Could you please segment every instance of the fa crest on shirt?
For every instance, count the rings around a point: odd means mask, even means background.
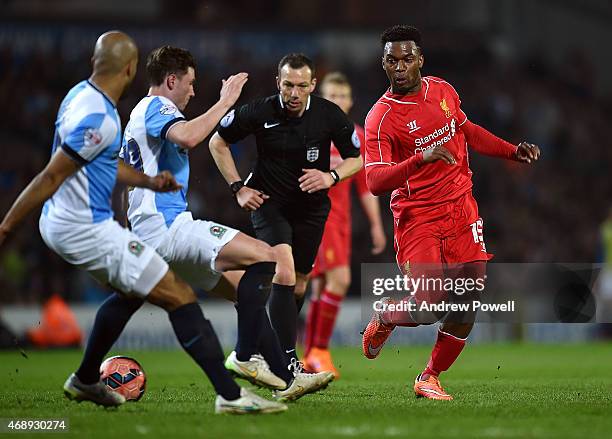
[[[318,146],[311,146],[307,148],[306,155],[308,162],[314,162],[318,159],[319,155],[319,150]]]

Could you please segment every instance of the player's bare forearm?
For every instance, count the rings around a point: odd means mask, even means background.
[[[365,193],[360,196],[360,202],[363,209],[370,224],[370,227],[376,227],[382,225],[382,221],[380,213],[380,208],[378,198],[370,193]]]
[[[191,149],[202,143],[207,136],[213,131],[221,119],[232,106],[226,101],[220,100],[207,111],[203,114],[190,121],[173,125],[168,132],[166,136],[168,140],[179,145],[184,148]]]
[[[118,163],[117,177],[117,181],[123,185],[130,187],[134,187],[149,188],[151,181],[151,177],[137,170],[120,160]]]
[[[28,185],[19,195],[0,224],[0,243],[17,227],[30,212],[38,207],[53,195],[65,180],[79,169],[79,165],[59,149],[54,155],[49,163]]]
[[[220,93],[220,99],[205,113],[190,121],[172,126],[166,135],[168,139],[184,148],[189,149],[195,148],[198,145],[212,132],[222,118],[236,102],[240,95],[243,87],[248,79],[248,73],[242,72],[222,80],[222,87]]]
[[[217,167],[228,184],[241,180],[240,176],[236,167],[235,162],[231,153],[230,144],[225,141],[217,132],[212,137],[209,143],[209,149]]]
[[[363,160],[361,156],[356,157],[350,157],[342,161],[342,162],[335,170],[340,178],[340,181],[344,180],[350,177],[358,172],[363,166]]]
[[[117,180],[118,182],[129,187],[137,187],[149,189],[158,192],[168,192],[177,191],[183,187],[177,183],[173,175],[167,171],[163,171],[153,177],[150,176],[133,168],[122,161],[118,161]]]
[[[370,224],[370,231],[372,242],[372,254],[380,254],[386,246],[386,238],[383,227],[378,197],[375,196],[369,193],[365,193],[360,196],[361,204]]]

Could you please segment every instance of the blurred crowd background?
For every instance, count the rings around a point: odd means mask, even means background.
[[[132,108],[147,91],[143,65],[149,50],[168,43],[192,50],[198,61],[196,95],[185,111],[188,118],[201,114],[217,100],[222,78],[239,71],[249,72],[249,80],[240,102],[275,93],[276,62],[286,53],[300,50],[315,59],[318,79],[331,70],[342,70],[352,82],[355,105],[350,117],[361,125],[369,108],[386,89],[388,82],[381,68],[379,34],[393,23],[415,24],[423,32],[424,74],[442,77],[455,85],[469,118],[511,142],[529,141],[540,145],[544,154],[535,168],[471,154],[475,194],[484,221],[487,246],[499,262],[612,262],[612,244],[601,238],[612,222],[612,146],[609,134],[612,111],[612,61],[604,52],[611,35],[612,6],[604,1],[521,1],[365,1],[291,1],[247,2],[142,0],[97,2],[25,0],[0,2],[4,14],[0,21],[0,133],[0,215],[4,215],[17,195],[49,159],[57,107],[68,89],[90,74],[90,58],[96,37],[105,30],[118,28],[130,34],[140,47],[141,63],[137,78],[118,107],[124,125]],[[31,216],[0,252],[0,303],[39,304],[55,292],[72,301],[97,302],[106,295],[103,288],[50,252],[38,234],[38,214]],[[215,166],[205,143],[191,153],[190,208],[197,217],[211,219],[252,233],[248,215],[237,206]],[[359,295],[359,264],[363,262],[394,262],[391,215],[388,209],[388,197],[380,197],[389,246],[383,255],[371,257],[368,224],[355,199],[353,205],[354,232],[353,251],[354,282],[350,294]],[[255,158],[253,143],[248,140],[233,147],[244,176]]]

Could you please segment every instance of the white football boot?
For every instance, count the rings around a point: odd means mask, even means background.
[[[78,402],[85,401],[90,401],[96,404],[108,407],[118,406],[126,402],[126,400],[124,396],[109,389],[103,382],[99,381],[93,384],[83,384],[78,377],[73,373],[67,379],[63,387],[65,396],[70,399]]]
[[[287,383],[272,372],[268,364],[262,356],[258,354],[253,355],[248,361],[239,361],[236,356],[236,352],[232,351],[227,358],[225,362],[225,368],[238,378],[242,378],[247,380],[253,384],[260,387],[265,387],[273,390],[280,389],[286,389]]]
[[[277,402],[267,400],[241,387],[241,395],[239,399],[228,401],[220,395],[217,395],[215,402],[215,414],[265,414],[276,413],[285,411],[288,407],[284,404]]]
[[[292,359],[291,364],[287,367],[293,372],[294,378],[286,389],[274,391],[273,395],[276,400],[284,402],[289,401],[294,401],[307,394],[316,392],[327,387],[334,378],[334,373],[327,371],[316,373],[307,373],[303,372],[303,367],[302,363]]]

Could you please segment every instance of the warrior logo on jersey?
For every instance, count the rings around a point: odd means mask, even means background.
[[[220,125],[224,128],[228,127],[233,121],[235,112],[233,110],[228,113],[228,114],[224,116],[220,123]]]
[[[226,232],[227,230],[226,228],[218,225],[214,225],[209,228],[210,234],[219,239],[221,239]]]
[[[171,115],[175,113],[177,109],[174,105],[166,104],[161,107],[159,111],[161,115]]]
[[[98,129],[92,128],[90,128],[85,131],[84,136],[84,142],[85,146],[96,146],[100,144],[102,140],[102,135]]]
[[[143,244],[137,241],[130,241],[128,245],[128,250],[137,257],[141,255],[144,248]]]
[[[351,139],[354,147],[358,149],[361,147],[361,143],[358,135],[356,130],[354,130]]]
[[[306,155],[308,162],[314,162],[318,159],[319,155],[319,150],[318,146],[311,146],[307,148]]]
[[[449,118],[452,116],[452,113],[450,109],[447,104],[445,97],[440,103],[440,106],[446,117]]]

